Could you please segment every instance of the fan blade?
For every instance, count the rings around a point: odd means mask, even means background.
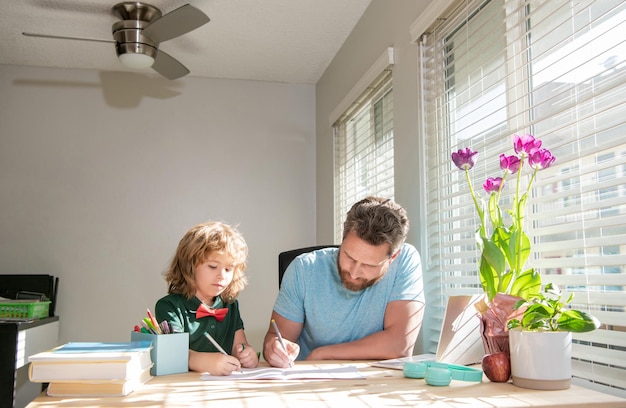
[[[166,41],[182,35],[191,31],[211,21],[201,10],[189,4],[187,4],[178,8],[158,19],[145,28],[142,34],[158,43]]]
[[[116,43],[112,40],[108,40],[92,38],[76,37],[62,36],[43,34],[36,33],[22,32],[23,36],[43,38],[69,40],[88,41],[93,42]]]
[[[168,79],[172,80],[177,79],[186,75],[190,72],[187,68],[178,61],[166,53],[159,49],[154,63],[152,67],[156,72]]]

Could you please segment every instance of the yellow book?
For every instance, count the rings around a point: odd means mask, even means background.
[[[152,378],[149,367],[135,377],[125,380],[109,380],[93,381],[89,380],[77,381],[56,381],[49,383],[48,387],[46,392],[48,396],[59,397],[68,397],[87,396],[91,397],[114,396],[124,396],[129,394],[147,382]]]

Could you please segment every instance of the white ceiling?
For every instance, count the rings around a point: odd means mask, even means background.
[[[185,4],[190,3],[205,12],[212,21],[183,36],[161,43],[160,48],[185,65],[191,72],[188,76],[272,81],[292,83],[313,84],[317,82],[372,0],[147,0],[165,14]],[[113,43],[23,37],[22,32],[112,40],[111,26],[117,20],[111,13],[111,7],[120,0],[0,0],[0,64],[91,69],[106,71],[129,71],[118,62]]]

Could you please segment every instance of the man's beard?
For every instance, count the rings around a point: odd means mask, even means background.
[[[355,283],[349,279],[350,274],[346,271],[342,269],[337,261],[337,266],[339,273],[340,279],[342,283],[345,288],[351,291],[361,291],[377,283],[384,275],[383,274],[373,279],[369,280],[362,278],[357,278]]]

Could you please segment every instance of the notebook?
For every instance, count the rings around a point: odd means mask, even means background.
[[[436,354],[420,354],[402,358],[386,360],[370,364],[376,367],[402,369],[405,362],[429,361],[436,361],[450,364],[465,365],[480,363],[485,353],[479,329],[480,323],[477,310],[474,305],[482,299],[485,295],[456,295],[448,298]]]

